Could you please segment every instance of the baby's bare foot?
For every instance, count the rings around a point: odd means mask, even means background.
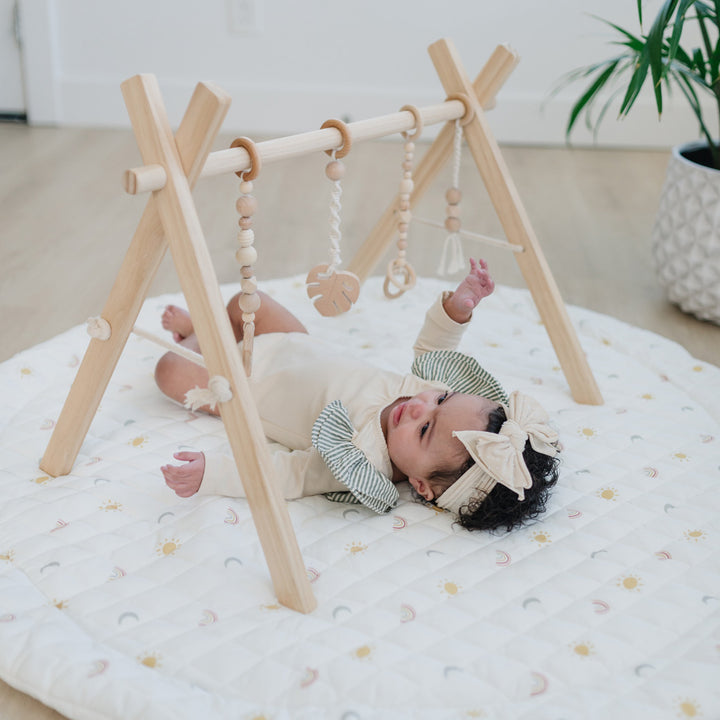
[[[172,332],[174,341],[179,342],[190,335],[193,331],[193,327],[189,312],[174,305],[168,305],[165,309],[162,315],[161,320],[162,327],[166,330]]]

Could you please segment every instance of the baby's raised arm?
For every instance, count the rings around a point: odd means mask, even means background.
[[[482,299],[488,296],[493,292],[495,285],[488,271],[487,263],[482,259],[476,261],[470,257],[470,272],[462,281],[452,295],[444,301],[443,306],[448,316],[457,323],[467,323],[472,316],[472,312]]]
[[[440,350],[456,350],[472,316],[473,310],[481,300],[491,294],[495,288],[494,283],[488,272],[487,263],[483,260],[477,261],[470,259],[470,271],[454,292],[445,292],[429,309],[425,316],[425,320],[414,344],[415,358],[428,352]]]

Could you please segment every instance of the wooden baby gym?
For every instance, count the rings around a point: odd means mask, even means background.
[[[406,105],[394,114],[348,123],[330,119],[318,130],[258,143],[239,137],[228,150],[210,151],[230,105],[230,98],[218,86],[198,84],[176,133],[172,133],[155,76],[139,75],[124,81],[122,91],[144,164],[125,173],[125,188],[129,194],[152,193],[100,318],[41,462],[41,468],[52,477],[70,472],[159,266],[169,245],[216,396],[235,460],[244,478],[247,498],[279,602],[302,613],[312,612],[316,603],[285,504],[272,481],[272,464],[261,425],[245,376],[251,371],[253,318],[260,304],[252,265],[258,256],[253,246],[252,216],[258,208],[251,188],[263,164],[324,150],[332,156],[326,173],[334,185],[332,207],[338,208],[342,166],[339,159],[357,142],[402,133],[406,144],[399,190],[346,270],[340,272],[339,215],[332,214],[330,262],[318,265],[308,274],[308,294],[323,315],[345,310],[356,298],[356,293],[397,236],[397,255],[388,268],[384,290],[389,298],[397,297],[413,286],[414,273],[407,256],[407,233],[412,209],[449,158],[457,157],[462,132],[508,240],[490,241],[513,252],[559,360],[574,399],[579,403],[602,404],[601,396],[550,271],[498,147],[488,127],[483,108],[493,107],[496,95],[517,64],[518,57],[504,45],[497,47],[473,83],[469,80],[452,43],[444,38],[429,46],[429,53],[447,96],[443,102],[424,108]],[[237,207],[240,217],[238,261],[241,267],[241,307],[248,340],[241,359],[229,322],[190,190],[201,177],[235,172],[242,179]],[[415,168],[412,143],[426,126],[445,124]],[[460,234],[460,195],[455,186],[448,192],[447,231]]]

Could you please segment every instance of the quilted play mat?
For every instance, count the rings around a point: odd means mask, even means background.
[[[132,336],[70,475],[52,479],[37,468],[89,337],[79,326],[0,365],[2,452],[0,456],[0,678],[73,719],[295,719],[456,718],[559,720],[615,717],[653,720],[720,717],[720,372],[666,339],[583,309],[568,309],[606,402],[597,408],[575,404],[527,291],[501,287],[480,305],[460,349],[475,355],[506,387],[534,395],[548,408],[563,445],[561,477],[544,516],[511,534],[470,533],[454,525],[449,515],[413,501],[408,487],[401,486],[401,503],[387,516],[315,496],[289,503],[290,514],[319,607],[308,616],[278,606],[246,502],[223,497],[179,499],[164,485],[159,469],[179,449],[219,450],[228,447],[221,421],[171,404],[154,386],[153,369],[162,349]],[[379,279],[369,280],[352,312],[332,320],[319,317],[308,303],[301,278],[270,281],[264,288],[295,311],[314,333],[342,344],[348,352],[404,372],[410,367],[412,344],[428,305],[448,283],[428,279],[397,301],[384,300]],[[182,297],[170,294],[146,301],[138,324],[158,333],[160,309]]]

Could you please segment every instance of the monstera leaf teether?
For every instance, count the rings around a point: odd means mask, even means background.
[[[306,277],[307,294],[320,314],[327,317],[335,316],[347,312],[358,299],[360,288],[359,278],[353,273],[346,271],[333,271],[328,273],[329,264],[322,264],[313,268]]]

